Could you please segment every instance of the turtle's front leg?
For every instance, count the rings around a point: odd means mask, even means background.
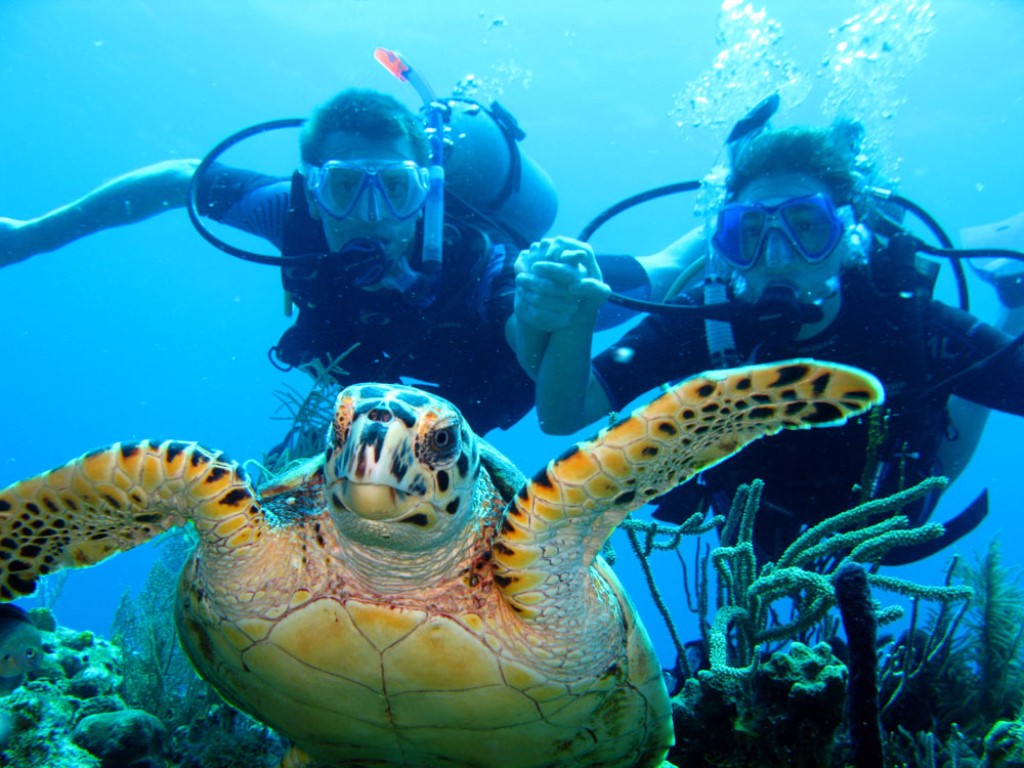
[[[584,574],[610,534],[628,513],[728,457],[753,440],[782,430],[841,425],[884,399],[881,384],[871,374],[846,366],[805,359],[700,374],[677,385],[655,400],[552,461],[529,481],[506,511],[494,548],[495,580],[516,612],[525,619],[543,620],[544,615],[558,616],[559,608],[579,595],[569,594],[588,581],[575,575]]]
[[[204,547],[237,548],[259,534],[252,521],[260,512],[253,490],[240,467],[217,451],[210,451],[191,441],[143,441],[136,443],[120,443],[85,454],[63,466],[0,490],[0,601],[33,593],[38,578],[64,567],[84,567],[131,548],[191,519],[195,524]]]

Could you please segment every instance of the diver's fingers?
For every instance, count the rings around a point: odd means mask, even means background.
[[[566,251],[588,251],[592,252],[592,248],[589,244],[577,239],[572,238],[565,236],[554,236],[556,237],[546,239],[550,242],[549,253],[560,253]]]
[[[577,283],[588,276],[584,270],[576,263],[565,263],[544,260],[534,263],[530,271],[534,275],[565,286]]]
[[[547,252],[550,244],[543,241],[539,241],[531,244],[529,248],[521,251],[514,264],[514,269],[517,274],[521,274],[530,270],[533,264],[546,258]]]
[[[593,249],[588,247],[588,248],[577,251],[579,260],[577,263],[586,270],[588,278],[603,282],[603,276],[600,267]]]
[[[516,272],[523,271],[533,263],[546,260],[559,262],[583,264],[589,276],[600,278],[600,271],[597,267],[596,258],[592,249],[587,243],[563,236],[551,237],[532,243],[528,249],[521,251],[516,263]]]

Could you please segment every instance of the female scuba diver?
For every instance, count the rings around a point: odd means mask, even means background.
[[[619,410],[651,388],[721,366],[810,356],[861,367],[877,375],[888,393],[884,412],[858,420],[836,430],[788,433],[770,444],[758,443],[664,499],[654,516],[682,521],[703,503],[723,513],[738,486],[759,477],[766,483],[754,542],[761,558],[774,559],[802,529],[868,499],[885,495],[944,471],[942,449],[955,435],[947,409],[954,394],[981,407],[1024,416],[1024,344],[931,296],[937,265],[917,257],[926,246],[902,231],[891,195],[871,192],[855,126],[840,123],[828,129],[797,128],[757,132],[734,150],[723,203],[715,212],[708,239],[694,234],[689,244],[706,243],[709,265],[704,275],[668,301],[675,311],[654,312],[591,361],[591,336],[598,311],[609,294],[588,244],[563,238],[540,241],[519,256],[516,301],[520,362],[536,381],[538,417],[545,432],[569,433]],[[984,505],[973,506],[948,524],[946,536],[915,550],[894,550],[888,563],[908,562],[932,554],[975,526],[984,515]],[[927,520],[938,497],[904,510],[916,525]]]

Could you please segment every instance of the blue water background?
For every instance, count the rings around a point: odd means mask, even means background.
[[[394,81],[370,56],[377,44],[400,49],[441,93],[473,73],[516,115],[529,135],[523,147],[555,178],[561,202],[554,232],[574,234],[597,212],[626,195],[669,182],[700,177],[718,159],[723,128],[680,127],[671,113],[679,95],[709,68],[717,55],[718,3],[707,0],[598,0],[557,2],[270,1],[259,2],[7,0],[0,5],[0,104],[0,215],[24,219],[58,206],[123,172],[161,159],[199,157],[226,135],[249,124],[278,117],[301,116],[340,88],[376,87],[418,106],[411,89]],[[288,325],[275,270],[231,259],[199,240],[180,209],[128,228],[108,231],[0,272],[0,487],[111,442],[156,437],[198,439],[239,459],[256,456],[280,439],[285,426],[271,418],[281,386],[306,387],[304,376],[280,373],[267,362],[266,351]],[[927,208],[951,233],[1024,211],[1024,155],[1020,150],[1024,112],[1024,6],[1012,0],[937,0],[925,55],[896,86],[901,103],[884,123],[884,141],[898,167],[899,191]],[[987,486],[992,494],[992,516],[957,549],[970,558],[1000,536],[1007,564],[1021,563],[1020,420],[996,414],[970,468],[946,495],[936,517],[947,519]],[[818,69],[835,42],[828,31],[871,4],[772,1],[766,11],[783,29],[774,50],[794,62],[810,95],[781,116],[781,123],[824,123],[820,106],[829,93],[829,78]],[[71,576],[57,605],[58,620],[72,627],[107,632],[121,593],[140,586],[156,551],[149,545]],[[603,251],[649,253],[697,223],[691,197],[637,211],[600,235]],[[491,440],[529,473],[570,441],[541,435],[532,416]],[[672,653],[631,556],[617,537],[622,572],[667,664]],[[664,555],[656,563],[663,588],[675,608],[682,606],[676,559]],[[932,583],[940,579],[948,558],[891,571]],[[992,290],[972,279],[974,310],[988,320],[997,317]],[[692,619],[681,613],[686,637],[694,634]],[[953,292],[944,278],[939,291],[952,302]]]

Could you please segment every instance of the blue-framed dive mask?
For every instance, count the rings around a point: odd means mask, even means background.
[[[748,270],[756,264],[772,231],[778,231],[807,263],[816,264],[827,258],[839,242],[845,229],[845,224],[829,198],[822,193],[788,199],[774,207],[757,203],[730,203],[723,206],[718,213],[716,229],[712,241],[718,253],[732,266],[740,270]]]
[[[397,220],[406,220],[418,214],[425,204],[430,189],[429,170],[411,161],[345,160],[331,160],[320,166],[305,165],[306,186],[323,212],[334,219],[358,218],[365,221],[379,221],[386,213]]]

